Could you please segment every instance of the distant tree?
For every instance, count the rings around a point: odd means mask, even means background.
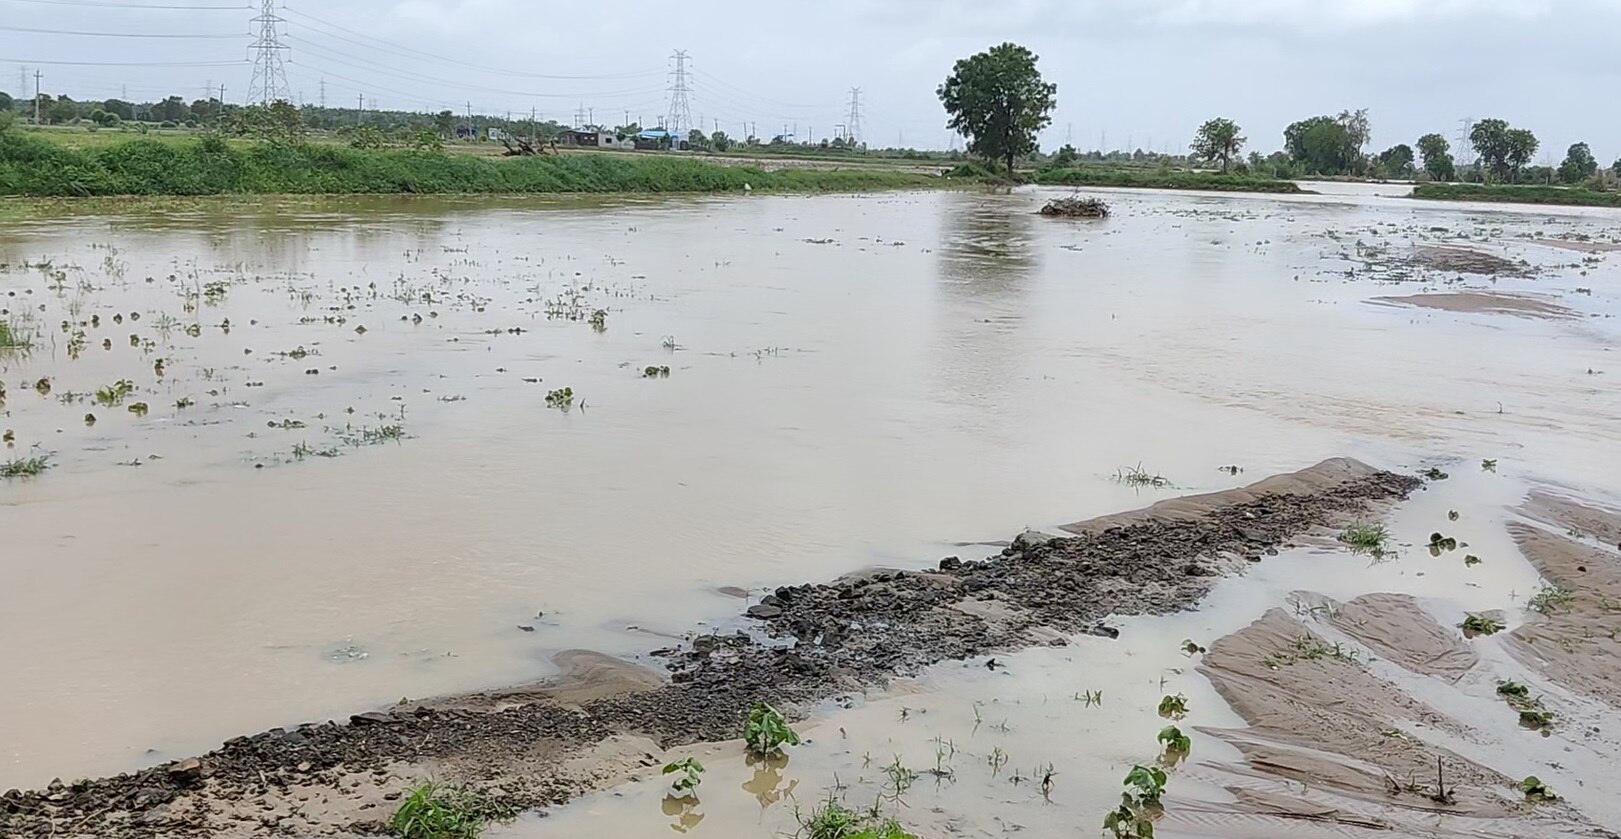
[[[10,94],[0,90],[0,112],[8,112],[12,110],[14,105],[14,99]]]
[[[694,128],[689,130],[687,137],[687,142],[690,148],[695,149],[703,149],[708,147],[708,141],[706,135],[699,128]]]
[[[1617,158],[1610,168],[1610,178],[1612,182],[1621,182],[1621,158]]]
[[[1291,124],[1285,130],[1285,147],[1291,159],[1308,174],[1339,175],[1349,172],[1356,149],[1353,136],[1344,124],[1333,117],[1317,116]]]
[[[1511,177],[1517,180],[1521,170],[1532,160],[1539,146],[1539,142],[1533,133],[1526,129],[1510,129],[1507,133],[1507,141],[1508,145],[1507,162],[1510,168]]]
[[[190,105],[192,119],[204,122],[210,122],[222,116],[224,111],[223,104],[218,99],[211,98],[195,100]]]
[[[135,118],[134,108],[131,103],[120,99],[109,99],[104,101],[101,105],[102,109],[117,116],[122,120],[127,121]]]
[[[1240,127],[1232,120],[1218,117],[1207,121],[1197,130],[1191,149],[1195,158],[1209,162],[1220,161],[1223,174],[1227,172],[1232,159],[1238,156],[1246,139],[1240,133]]]
[[[1379,154],[1378,158],[1379,166],[1384,176],[1394,178],[1403,179],[1410,178],[1414,172],[1414,150],[1406,144],[1399,144]]]
[[[55,101],[50,104],[45,114],[46,120],[53,124],[64,124],[74,122],[78,117],[78,104],[66,95],[60,95]]]
[[[449,138],[453,137],[455,129],[455,117],[453,112],[447,109],[439,111],[434,118],[434,128],[442,137]]]
[[[1027,48],[1008,42],[956,62],[952,72],[936,91],[949,117],[947,125],[969,140],[969,151],[987,160],[1003,162],[1011,176],[1015,159],[1038,151],[1037,134],[1050,124],[1056,96],[1056,85],[1044,81],[1036,65],[1038,57]]]
[[[1440,134],[1432,133],[1419,137],[1418,148],[1424,170],[1432,181],[1451,181],[1456,179],[1455,165],[1447,140]]]
[[[1565,158],[1558,168],[1558,177],[1560,181],[1569,184],[1577,183],[1593,176],[1598,171],[1598,164],[1586,142],[1578,142],[1569,147]]]
[[[716,152],[726,152],[733,145],[731,140],[724,131],[717,130],[712,133],[710,137],[710,145]]]
[[[1506,121],[1494,118],[1479,120],[1470,131],[1469,140],[1484,170],[1489,171],[1500,179],[1507,177],[1510,171],[1509,159],[1510,147],[1508,136],[1510,128]]]
[[[1052,160],[1053,164],[1060,167],[1073,165],[1078,160],[1078,154],[1075,148],[1070,144],[1067,143],[1059,148]]]
[[[150,108],[151,118],[163,122],[183,122],[191,117],[189,106],[178,96],[171,96],[161,102],[155,104]]]
[[[1258,151],[1252,151],[1248,154],[1247,162],[1252,169],[1261,168],[1265,163],[1265,157]]]
[[[618,126],[612,130],[617,140],[624,140],[635,136],[641,133],[642,127],[636,122]]]

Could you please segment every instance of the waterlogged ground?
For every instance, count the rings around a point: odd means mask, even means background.
[[[1317,594],[1343,603],[1366,591],[1412,592],[1444,627],[1471,611],[1501,608],[1513,627],[1539,580],[1502,525],[1533,485],[1614,504],[1617,322],[1621,213],[1438,205],[1379,195],[1214,196],[1116,191],[1109,221],[1072,223],[1033,216],[1045,193],[962,193],[641,201],[389,199],[147,205],[9,223],[0,232],[4,317],[33,347],[0,355],[6,459],[49,457],[43,476],[0,481],[0,631],[8,652],[0,712],[0,788],[117,772],[203,751],[232,735],[424,696],[527,681],[553,672],[553,653],[583,647],[636,658],[697,627],[733,627],[742,602],[720,590],[820,580],[872,565],[915,567],[996,550],[968,544],[1258,479],[1341,454],[1412,472],[1435,464],[1452,475],[1395,513],[1400,557],[1375,564],[1328,544],[1288,552],[1222,584],[1200,612],[1123,622],[1123,636],[938,670],[851,709],[823,708],[786,766],[747,767],[733,743],[694,751],[710,767],[697,809],[670,803],[654,778],[504,829],[512,836],[633,835],[672,826],[715,837],[766,836],[839,786],[853,804],[877,799],[928,835],[1055,834],[1102,818],[1128,765],[1153,758],[1161,693],[1187,694],[1196,759],[1178,773],[1163,834],[1254,836],[1276,829],[1227,812],[1237,751],[1199,728],[1241,726],[1179,643],[1213,643],[1278,606],[1311,621]],[[1477,728],[1469,755],[1510,775],[1539,774],[1596,824],[1621,821],[1607,797],[1617,748],[1598,708],[1561,696],[1565,723],[1546,740],[1515,727],[1485,674],[1442,687],[1392,671],[1398,685]],[[1115,475],[1138,465],[1175,486],[1133,488]],[[1435,558],[1422,545],[1439,529],[1470,546]],[[897,801],[885,765],[923,773]],[[1488,638],[1482,655],[1496,669],[1515,666]],[[562,387],[573,392],[567,411],[546,403]]]

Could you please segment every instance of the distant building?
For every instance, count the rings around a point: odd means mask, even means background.
[[[634,148],[641,150],[687,150],[688,142],[683,138],[678,137],[665,129],[650,129],[640,132],[634,139]]]
[[[560,145],[580,147],[617,148],[621,145],[616,140],[612,133],[608,132],[569,129],[562,132],[559,136],[558,141]]]

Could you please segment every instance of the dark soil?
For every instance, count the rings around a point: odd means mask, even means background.
[[[1065,642],[1066,634],[1113,631],[1096,623],[1112,614],[1166,613],[1191,606],[1225,573],[1253,561],[1313,528],[1334,527],[1415,489],[1419,479],[1364,468],[1310,492],[1247,494],[1198,515],[1143,516],[1074,537],[1021,536],[1013,545],[983,560],[942,559],[936,570],[874,572],[822,584],[783,587],[748,609],[752,625],[733,634],[701,636],[689,644],[663,651],[671,679],[660,687],[597,698],[570,707],[537,697],[471,709],[457,699],[355,715],[348,723],[309,724],[233,739],[207,755],[118,776],[0,795],[0,837],[294,835],[381,832],[401,782],[393,773],[416,766],[484,790],[496,806],[512,810],[546,807],[593,788],[592,783],[561,774],[560,761],[616,734],[643,734],[664,746],[734,738],[748,706],[758,700],[800,708],[944,661]],[[373,798],[350,808],[288,816],[276,795],[289,788],[325,790],[319,801],[374,792]],[[393,793],[382,783],[384,776],[396,777]]]

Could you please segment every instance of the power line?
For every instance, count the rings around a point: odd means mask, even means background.
[[[259,14],[250,21],[258,25],[258,35],[249,50],[254,53],[254,69],[248,92],[248,102],[258,101],[262,105],[268,105],[276,101],[283,101],[289,98],[283,54],[288,48],[281,43],[277,24],[284,20],[275,13],[275,0],[262,0]]]
[[[42,60],[22,59],[0,56],[0,61],[9,62],[21,62],[32,64],[72,66],[105,66],[128,67],[190,67],[238,65],[246,63],[245,59],[222,61],[164,62],[127,62]]]
[[[408,53],[420,58],[424,58],[452,65],[464,69],[478,70],[508,76],[555,80],[612,80],[636,78],[649,78],[662,75],[665,71],[656,69],[629,71],[613,74],[589,75],[565,75],[532,73],[508,67],[493,67],[469,63],[461,58],[437,54],[383,39],[330,22],[292,7],[284,6],[283,10],[305,20],[352,35],[364,40],[357,40],[321,31],[324,36],[386,53],[390,50],[363,42],[372,41],[392,49],[398,57],[412,57],[398,53]]]
[[[162,4],[111,2],[107,0],[12,0],[16,2],[29,2],[43,5],[92,7],[126,9],[147,9],[209,11],[239,11],[253,7],[239,4],[226,6],[218,5]]]
[[[673,74],[673,82],[670,92],[668,115],[665,121],[665,129],[678,138],[684,137],[691,126],[690,104],[688,98],[689,90],[687,86],[687,67],[688,53],[683,50],[676,50],[671,57],[676,62]]]
[[[99,37],[107,37],[153,39],[239,39],[241,34],[194,34],[172,33],[130,33],[48,29],[0,25],[0,30],[41,34]]]

